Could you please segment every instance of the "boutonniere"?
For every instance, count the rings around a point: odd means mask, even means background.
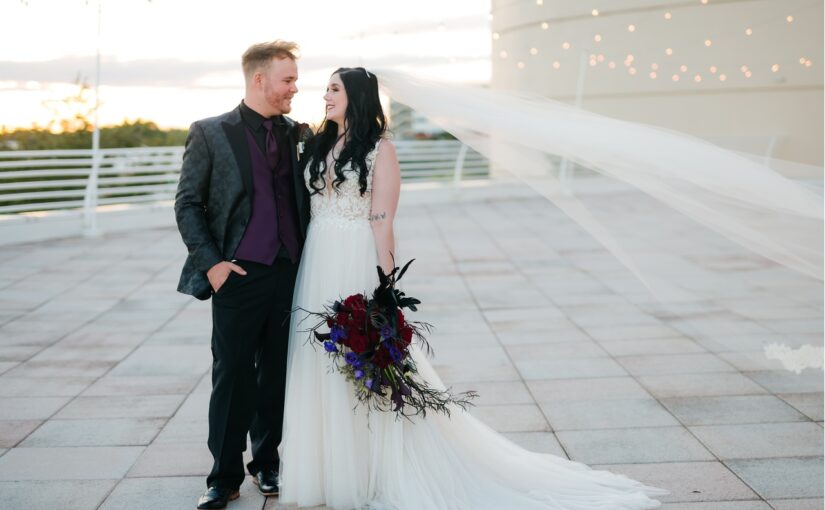
[[[297,144],[297,150],[298,158],[300,158],[304,151],[306,142],[312,134],[312,132],[308,124],[304,123],[296,123],[294,127],[295,136],[298,141]]]

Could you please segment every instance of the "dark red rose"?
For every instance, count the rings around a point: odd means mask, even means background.
[[[348,313],[344,312],[338,312],[336,315],[335,322],[340,326],[345,328],[345,329],[349,326],[350,322],[350,318]]]
[[[351,310],[357,309],[366,310],[366,304],[364,300],[364,296],[361,294],[356,294],[348,297],[344,300],[344,305]]]
[[[401,338],[405,347],[410,345],[413,337],[413,329],[408,326],[404,326],[401,330]]]
[[[326,322],[327,326],[327,327],[332,328],[335,324],[335,319],[331,318],[327,318]]]
[[[405,319],[402,311],[399,307],[396,311],[397,326],[400,328],[405,324]]]
[[[367,336],[362,334],[359,332],[353,332],[346,340],[348,346],[356,353],[360,354],[366,351],[368,346],[368,340]]]
[[[392,359],[388,350],[384,345],[381,345],[375,353],[373,361],[378,367],[382,369],[387,367],[392,363]]]

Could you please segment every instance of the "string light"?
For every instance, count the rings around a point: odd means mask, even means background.
[[[786,20],[788,23],[792,23],[794,21],[794,17],[792,15],[788,15],[786,18]]]
[[[499,54],[500,58],[505,59],[506,59],[508,55],[506,51],[501,51]]]
[[[659,67],[658,64],[654,63],[652,63],[650,67],[651,67],[651,69],[655,71],[658,70]]]
[[[500,34],[496,32],[492,34],[492,39],[495,40],[499,40],[500,38]]]
[[[666,55],[671,56],[672,56],[673,52],[673,49],[671,48],[667,48],[665,51]]]
[[[521,62],[521,61],[517,63],[517,66],[519,70],[523,70],[525,66],[524,62]]]
[[[597,65],[597,60],[595,58],[591,58],[589,61],[589,65],[592,67]]]
[[[635,58],[632,54],[628,54],[626,57],[626,60],[632,62],[636,59]]]
[[[635,32],[636,28],[636,26],[632,24],[628,25],[628,31],[631,32]]]
[[[599,54],[597,57],[598,62],[603,62],[605,60],[605,56],[603,54]]]
[[[651,71],[649,74],[649,77],[652,79],[656,79],[657,77],[657,73],[655,71]]]
[[[751,36],[753,33],[753,32],[752,28],[748,27],[747,29],[746,27],[745,33],[747,36]]]
[[[702,81],[702,79],[701,75],[697,74],[694,78],[694,81],[698,83]]]
[[[593,9],[591,12],[592,16],[594,16],[594,17],[599,15],[599,10],[597,9]]]
[[[748,67],[747,65],[742,65],[740,68],[741,72],[745,73],[746,72],[747,72],[749,68]]]
[[[703,5],[707,5],[708,4],[708,0],[700,0]]]
[[[557,70],[562,66],[558,60],[553,62],[552,67]]]
[[[746,73],[745,71],[745,76],[746,78],[750,78],[752,76],[752,72],[751,71],[747,71]]]
[[[684,73],[687,72],[688,68],[686,65],[682,64],[680,67],[680,71]]]
[[[800,64],[804,65],[807,59],[805,57],[801,57],[799,60]]]
[[[540,6],[543,5],[543,0],[536,0],[536,4]]]
[[[609,61],[608,64],[609,69],[615,69],[616,65],[615,61]]]
[[[672,77],[672,81],[677,82],[681,79],[680,78],[679,75],[675,74]]]
[[[712,41],[710,39],[706,39],[704,42],[704,44],[706,47],[710,47],[712,45]]]
[[[602,36],[599,34],[595,34],[594,37],[594,41],[597,42],[601,42],[602,40]]]
[[[672,13],[670,12],[666,12],[664,15],[665,20],[671,20],[672,18]]]
[[[547,22],[543,22],[541,23],[541,27],[543,30],[547,30],[549,28],[549,24]]]
[[[562,47],[565,51],[566,50],[570,49],[571,46],[569,42],[565,41],[562,45]]]
[[[777,72],[778,72],[780,68],[779,64],[773,64],[771,67],[772,72],[776,73]]]
[[[534,47],[530,49],[530,54],[534,56],[538,54],[538,49]]]
[[[719,80],[723,82],[726,81],[727,78],[725,74],[724,73],[719,75]]]
[[[710,66],[709,71],[712,73],[710,74],[715,74],[717,71],[718,70],[716,66]]]
[[[812,67],[812,62],[811,60],[807,60],[805,63],[805,66],[809,68]]]
[[[631,67],[628,69],[628,73],[631,75],[635,75],[637,71],[635,67]]]

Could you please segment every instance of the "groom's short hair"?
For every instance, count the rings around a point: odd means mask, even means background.
[[[244,53],[242,57],[242,66],[245,78],[249,80],[256,71],[269,65],[273,58],[283,59],[288,58],[294,61],[298,59],[298,44],[294,42],[281,40],[277,40],[270,42],[255,44],[249,47]]]

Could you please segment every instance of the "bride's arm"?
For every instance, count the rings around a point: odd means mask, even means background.
[[[395,245],[393,227],[393,222],[399,201],[401,176],[395,148],[391,141],[384,139],[381,143],[375,160],[372,181],[372,197],[370,221],[374,236],[379,264],[386,273],[392,270],[394,265],[391,253],[395,255]]]

